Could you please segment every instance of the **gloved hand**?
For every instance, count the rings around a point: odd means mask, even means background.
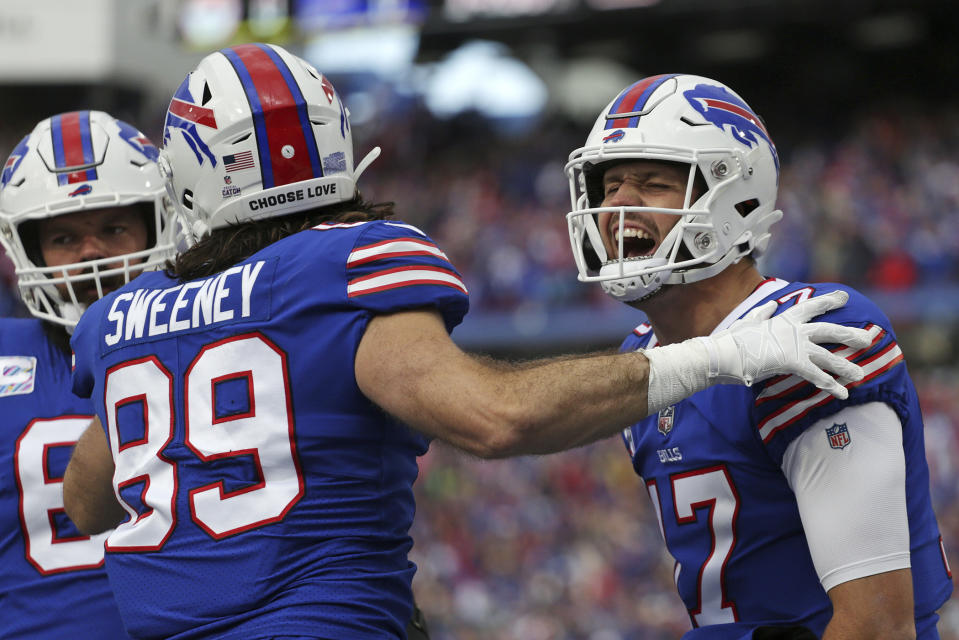
[[[650,412],[654,413],[695,392],[715,384],[734,383],[748,386],[773,376],[795,374],[842,400],[848,397],[848,391],[841,382],[857,381],[863,377],[862,368],[822,347],[817,343],[840,343],[858,349],[867,347],[872,341],[866,330],[825,322],[808,322],[811,318],[844,305],[849,297],[845,291],[834,292],[802,301],[776,317],[771,317],[778,305],[773,300],[755,309],[725,330],[708,337],[697,337],[680,343],[643,351],[650,363],[648,399]],[[841,380],[835,379],[829,372],[836,374]]]

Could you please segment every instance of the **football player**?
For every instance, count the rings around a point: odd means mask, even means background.
[[[119,287],[145,268],[155,267],[173,254],[173,234],[168,224],[163,182],[157,168],[158,149],[137,129],[100,111],[77,111],[45,118],[15,147],[0,176],[0,241],[15,265],[22,300],[35,319],[0,318],[0,596],[1,636],[13,638],[126,638],[103,568],[105,535],[85,536],[65,517],[61,482],[71,449],[93,416],[92,403],[71,393],[69,335],[85,308],[105,293]]]
[[[775,377],[753,386],[716,386],[693,394],[624,430],[624,439],[635,470],[645,482],[670,553],[676,559],[676,582],[694,628],[683,638],[821,637],[828,638],[937,638],[937,610],[951,594],[951,577],[931,503],[919,403],[891,323],[870,299],[842,284],[790,282],[763,274],[756,262],[768,245],[770,226],[783,216],[776,203],[780,167],[776,149],[762,120],[732,89],[709,78],[672,74],[649,77],[624,89],[600,114],[583,147],[572,152],[567,168],[574,200],[567,220],[581,281],[598,282],[610,296],[645,312],[648,318],[623,343],[622,352],[642,351],[651,357],[661,348],[699,336],[715,335],[752,310],[769,307],[778,315],[805,301],[843,290],[850,302],[823,318],[868,331],[872,342],[864,349],[836,346],[833,351],[864,367],[863,380],[840,380],[849,390],[848,398],[834,397],[794,376]]]
[[[460,351],[448,336],[468,310],[467,286],[446,255],[421,229],[392,219],[393,205],[366,202],[355,183],[378,153],[377,148],[355,166],[349,114],[330,81],[309,64],[278,46],[251,43],[207,55],[181,85],[169,105],[160,168],[168,174],[170,193],[196,243],[165,273],[146,274],[100,301],[83,317],[71,342],[78,356],[73,389],[94,399],[99,418],[81,438],[64,479],[67,510],[84,531],[116,528],[106,540],[107,567],[125,623],[134,637],[219,638],[404,638],[412,609],[409,529],[414,511],[412,485],[430,437],[440,438],[483,457],[556,451],[608,436],[661,404],[720,381],[744,384],[786,370],[805,374],[827,389],[846,394],[814,361],[841,375],[859,376],[859,369],[810,341],[841,341],[866,346],[866,331],[803,321],[844,303],[843,294],[770,323],[761,313],[717,337],[679,345],[652,364],[639,353],[560,360],[519,366],[481,361]],[[766,338],[777,344],[778,354],[760,363],[742,356]]]

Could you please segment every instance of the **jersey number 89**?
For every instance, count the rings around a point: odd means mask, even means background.
[[[228,493],[222,481],[188,488],[190,516],[197,525],[216,540],[282,520],[305,491],[295,446],[290,391],[285,353],[261,334],[253,333],[223,339],[204,347],[186,370],[183,380],[184,443],[203,463],[248,455],[259,473],[259,482]],[[114,486],[122,506],[131,516],[109,536],[106,547],[111,551],[149,551],[161,549],[176,525],[176,495],[180,488],[176,463],[164,457],[164,451],[175,437],[174,376],[154,355],[121,363],[107,371],[105,386],[106,415],[111,451],[115,463]],[[216,396],[219,383],[234,381],[246,382],[249,407],[241,413],[218,417]],[[143,437],[122,442],[119,414],[142,407]],[[141,484],[140,500],[145,508],[138,510],[121,497],[124,487]]]

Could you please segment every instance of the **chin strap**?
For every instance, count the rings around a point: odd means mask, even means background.
[[[381,148],[377,146],[370,151],[357,166],[354,172],[353,180],[356,182],[369,165],[381,155]]]

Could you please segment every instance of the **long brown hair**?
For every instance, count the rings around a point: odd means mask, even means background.
[[[278,217],[239,223],[216,229],[166,265],[166,273],[170,277],[185,281],[208,276],[218,273],[244,260],[261,249],[281,239],[320,224],[329,222],[344,223],[388,219],[394,216],[394,202],[370,203],[358,193],[352,200],[327,206],[315,208]]]

